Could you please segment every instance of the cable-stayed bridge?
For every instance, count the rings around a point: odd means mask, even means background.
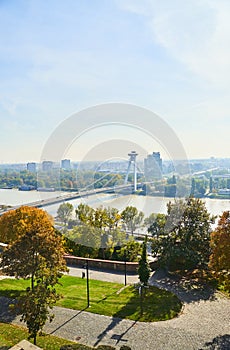
[[[2,212],[0,214],[1,215],[6,212],[11,210],[16,209],[22,206],[28,206],[33,207],[40,208],[60,203],[90,196],[98,194],[107,193],[130,194],[136,192],[138,188],[142,187],[143,184],[137,184],[137,173],[136,158],[138,154],[134,150],[128,154],[129,158],[128,166],[125,179],[124,184],[120,185],[108,186],[115,177],[115,175],[106,182],[103,187],[99,188],[95,188],[97,185],[97,183],[104,179],[108,175],[106,174],[104,175],[77,192],[65,193],[55,197],[46,199],[41,199],[36,201],[18,205],[14,206],[8,208]],[[131,167],[133,164],[133,174],[134,172],[133,180],[133,184],[127,183],[129,174]]]
[[[109,187],[105,187],[96,189],[86,190],[81,191],[77,192],[65,193],[55,197],[54,198],[42,199],[36,201],[18,205],[14,206],[11,207],[0,213],[0,215],[1,215],[8,211],[16,209],[22,206],[29,206],[33,207],[40,208],[64,202],[69,201],[80,198],[82,198],[98,194],[107,193],[129,194],[133,193],[133,185],[117,185],[119,186]]]

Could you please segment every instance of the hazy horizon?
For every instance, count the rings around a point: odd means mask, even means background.
[[[91,1],[70,0],[66,2],[58,0],[45,1],[0,1],[0,73],[1,77],[0,96],[0,144],[1,150],[0,163],[39,162],[46,143],[61,123],[72,115],[90,107],[111,103],[120,103],[138,106],[157,114],[177,136],[183,147],[188,159],[229,158],[230,97],[230,4],[228,0],[195,0],[191,2],[163,0],[129,0]],[[146,153],[160,151],[165,159],[170,150],[161,148],[161,140],[148,141],[145,134],[141,135],[135,130],[131,131],[126,128],[120,131],[114,130],[110,124],[107,129],[87,130],[80,138],[76,129],[76,139],[66,147],[64,157],[83,159],[94,147],[109,140],[120,140],[133,144],[137,143]],[[128,147],[116,152],[121,157],[126,157]],[[79,118],[79,125],[84,121]]]

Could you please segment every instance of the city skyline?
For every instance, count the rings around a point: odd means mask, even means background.
[[[178,0],[173,3],[169,0],[160,1],[152,0],[120,0],[85,2],[70,0],[66,3],[53,0],[46,2],[22,0],[18,2],[8,1],[0,1],[0,27],[1,31],[0,48],[1,59],[0,68],[1,81],[0,92],[0,120],[1,124],[0,139],[1,152],[0,163],[20,163],[41,161],[43,148],[50,136],[63,121],[73,114],[92,106],[114,102],[131,104],[145,108],[157,114],[174,131],[184,148],[188,159],[230,158],[229,148],[230,106],[229,100],[230,50],[228,45],[230,34],[230,3],[226,0],[194,0],[191,4]],[[150,153],[157,149],[166,158],[167,154],[159,142],[151,143],[136,130],[130,131],[124,126],[118,130],[109,126],[86,133],[75,141],[75,145],[70,145],[63,157],[85,159],[84,149],[94,157],[101,154],[92,151],[92,144],[98,147],[109,140],[122,141],[123,155],[135,147],[135,139],[144,153]]]

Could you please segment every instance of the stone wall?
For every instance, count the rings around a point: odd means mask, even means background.
[[[91,267],[93,268],[105,270],[121,271],[125,271],[125,264],[126,266],[126,271],[129,273],[135,273],[137,272],[138,264],[137,262],[129,262],[117,261],[107,260],[95,259],[79,257],[68,255],[64,255],[67,265],[72,266],[81,267],[79,268],[85,267],[86,262],[88,261],[89,268]]]

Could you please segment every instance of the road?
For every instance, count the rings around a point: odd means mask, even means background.
[[[123,283],[125,282],[125,278],[124,273],[125,272],[121,273],[111,271],[109,272],[105,271],[101,271],[94,269],[89,269],[89,278],[92,279],[106,281],[110,282]],[[78,277],[82,277],[82,272],[83,272],[87,271],[83,268],[68,267],[69,271],[69,275]],[[139,279],[137,274],[127,274],[126,279],[127,277],[127,284],[132,284],[136,283],[140,280]]]

